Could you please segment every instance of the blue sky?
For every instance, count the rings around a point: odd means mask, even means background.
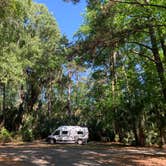
[[[49,11],[53,13],[57,21],[57,22],[62,34],[65,34],[69,40],[73,40],[72,39],[73,34],[77,31],[79,27],[83,22],[83,17],[80,15],[84,13],[86,7],[86,3],[85,0],[81,0],[81,2],[75,5],[71,3],[67,2],[66,3],[62,0],[33,0],[36,2],[45,4],[48,7]]]

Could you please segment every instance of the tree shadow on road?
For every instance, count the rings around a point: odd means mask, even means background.
[[[26,144],[12,145],[0,146],[0,165],[7,166],[18,166],[59,166],[104,166],[135,165],[159,165],[164,166],[164,163],[166,163],[166,152],[165,150],[142,148],[129,147],[113,146],[109,145],[104,146],[99,144],[94,145],[87,145],[83,146],[75,145],[66,145],[62,144],[58,145],[38,144],[31,143],[33,144]]]

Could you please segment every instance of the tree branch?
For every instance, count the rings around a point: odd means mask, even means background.
[[[141,53],[134,50],[131,50],[131,52],[146,58],[155,63],[157,62],[152,58],[146,55]]]
[[[137,42],[128,42],[126,43],[132,44],[136,44],[146,48],[152,51],[152,48],[144,44]]]
[[[116,0],[109,0],[112,2],[122,3],[129,4],[138,5],[143,6],[147,6],[161,8],[166,9],[166,6],[162,5],[154,4],[145,3],[141,3],[137,1],[133,2],[126,1]]]

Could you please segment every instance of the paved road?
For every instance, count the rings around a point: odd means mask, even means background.
[[[144,166],[142,165],[151,166],[165,166],[166,160],[166,149],[150,148],[146,148],[124,147],[107,144],[95,144],[81,145],[83,146],[77,145],[67,145],[63,144],[49,145],[45,143],[35,143],[31,144],[25,143],[27,144],[18,144],[16,145],[12,144],[0,145],[0,166],[59,166],[120,166],[124,165],[129,166],[137,165]]]

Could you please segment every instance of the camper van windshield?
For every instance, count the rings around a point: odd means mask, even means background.
[[[54,135],[59,135],[60,134],[60,130],[56,130],[53,134]]]

